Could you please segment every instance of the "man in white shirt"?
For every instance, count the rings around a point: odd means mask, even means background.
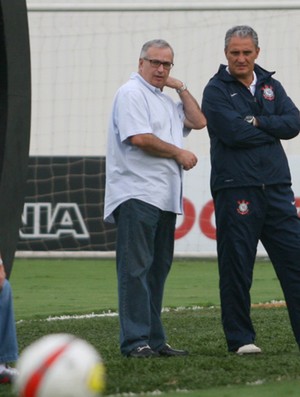
[[[182,213],[182,171],[192,169],[197,164],[197,157],[190,151],[183,149],[183,136],[188,134],[191,129],[202,129],[206,124],[206,120],[196,100],[181,81],[169,76],[173,64],[174,52],[170,45],[163,40],[152,40],[143,45],[140,56],[138,73],[133,73],[129,81],[118,90],[114,101],[109,130],[106,163],[106,184],[104,221],[115,222],[117,226],[117,241],[116,245],[119,301],[120,333],[120,346],[122,354],[129,357],[146,357],[187,355],[186,351],[173,349],[166,342],[166,338],[161,319],[161,313],[164,285],[173,260],[176,214]],[[177,104],[163,92],[165,86],[176,90],[181,101]]]

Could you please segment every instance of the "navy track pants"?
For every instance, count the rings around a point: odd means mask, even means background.
[[[222,315],[222,322],[229,351],[235,351],[242,345],[254,343],[255,337],[255,331],[250,316],[251,303],[250,292],[258,242],[261,241],[269,256],[281,285],[287,305],[290,320],[296,341],[300,347],[300,219],[297,214],[294,195],[290,185],[274,185],[272,186],[231,188],[220,190],[214,196],[217,233],[217,244],[220,282],[219,280]]]

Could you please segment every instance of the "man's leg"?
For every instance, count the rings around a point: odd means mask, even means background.
[[[117,226],[117,246],[116,244],[117,258],[118,288],[119,300],[120,338],[121,351],[125,356],[131,351],[137,347],[149,344],[151,325],[151,312],[150,308],[151,298],[151,292],[148,286],[148,274],[153,262],[154,243],[157,226],[159,218],[160,210],[153,206],[141,201],[131,199],[121,204],[114,214],[116,218]]]
[[[166,341],[166,338],[161,319],[161,315],[163,296],[165,283],[173,261],[174,243],[176,216],[174,213],[161,211],[160,219],[158,224],[155,242],[154,259],[148,277],[150,293],[151,315],[151,326],[150,345],[152,349],[157,350],[165,345]]]
[[[255,337],[255,333],[250,316],[251,301],[250,296],[250,289],[252,284],[253,270],[260,231],[264,218],[261,192],[260,189],[250,188],[235,188],[233,189],[224,189],[218,192],[214,198],[216,214],[217,238],[218,259],[220,280],[219,282],[222,313],[222,320],[224,331],[228,346],[228,351],[237,351],[238,348],[244,345],[253,344]]]
[[[5,280],[3,288],[0,294],[0,363],[4,363],[13,362],[17,360],[18,356],[18,348],[16,332],[13,304],[12,294],[10,284],[7,279]]]
[[[269,202],[266,222],[262,236],[262,242],[266,249],[272,262],[277,275],[283,290],[295,339],[300,347],[300,222],[295,205],[294,195],[290,187],[286,186],[269,187],[266,191]]]

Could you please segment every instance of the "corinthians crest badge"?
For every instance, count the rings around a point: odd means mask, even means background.
[[[249,212],[249,206],[248,208],[249,202],[248,202],[244,200],[240,200],[242,201],[237,201],[238,206],[237,208],[237,212],[241,215],[247,215]]]
[[[261,88],[263,92],[263,96],[266,100],[273,101],[275,97],[274,90],[273,92],[273,87],[271,86],[266,85]]]

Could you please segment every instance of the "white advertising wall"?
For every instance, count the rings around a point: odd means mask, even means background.
[[[105,156],[107,127],[110,110],[114,95],[119,86],[126,81],[132,71],[136,71],[140,49],[144,42],[154,38],[163,38],[173,46],[175,53],[175,65],[171,73],[186,83],[200,103],[204,86],[225,60],[223,51],[225,31],[235,24],[250,24],[259,34],[261,52],[257,62],[266,69],[276,71],[275,77],[280,80],[295,103],[300,107],[300,57],[299,44],[300,22],[300,1],[280,2],[264,1],[248,4],[244,1],[219,1],[212,5],[199,1],[184,3],[176,1],[156,3],[148,2],[116,2],[52,1],[32,0],[28,2],[32,73],[32,128],[30,154],[34,156]],[[186,140],[185,146],[197,154],[199,161],[196,168],[184,174],[185,215],[178,217],[176,237],[176,255],[215,255],[214,220],[209,184],[210,165],[209,158],[209,142],[206,129],[193,132]],[[293,177],[293,187],[300,204],[300,137],[284,143],[289,160]],[[264,254],[263,248],[259,246],[259,254]],[[178,97],[169,90],[170,96]]]

